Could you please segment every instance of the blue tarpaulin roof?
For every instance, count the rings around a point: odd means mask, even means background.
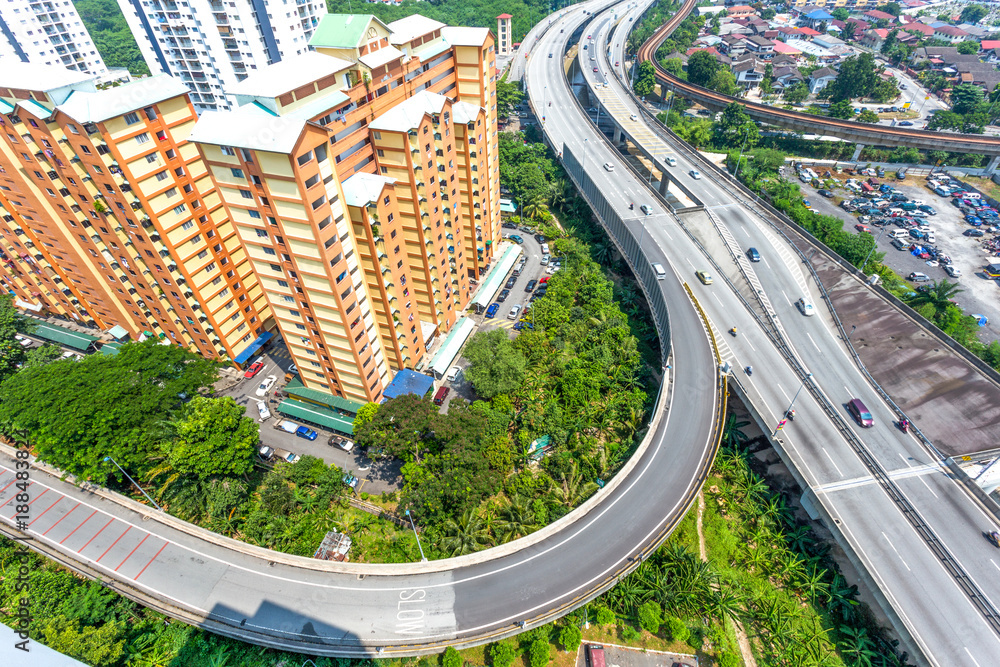
[[[269,332],[264,332],[237,356],[233,361],[237,364],[241,364],[245,363],[269,340],[273,337],[273,333]]]
[[[433,378],[429,376],[409,370],[404,369],[397,372],[393,380],[383,393],[385,399],[393,398],[407,394],[415,394],[419,396],[423,396],[430,390],[433,385]]]

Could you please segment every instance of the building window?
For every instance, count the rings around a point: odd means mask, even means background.
[[[242,197],[248,199],[252,199],[252,193],[248,190],[240,189],[239,191]]]
[[[242,179],[244,178],[244,174],[242,170],[243,169],[235,168],[231,168],[231,172],[234,177]]]
[[[194,225],[193,221],[187,221],[182,224],[182,229],[184,230],[188,230],[195,226]]]
[[[159,172],[155,175],[157,181],[161,181],[167,179],[168,175],[166,170]]]
[[[261,215],[258,211],[251,209],[248,210],[249,217],[253,218],[254,219],[261,219]]]
[[[186,205],[182,203],[172,209],[174,213],[179,214],[183,214],[186,210]]]
[[[147,163],[152,163],[157,162],[159,156],[155,153],[146,156]]]
[[[235,151],[233,148],[226,146],[221,146],[221,150],[224,155],[233,156],[235,155]]]
[[[176,196],[178,191],[176,187],[172,187],[166,191],[165,195],[169,198]]]
[[[263,252],[267,255],[275,256],[276,254],[275,250],[269,247],[263,246],[265,247],[262,247]]]
[[[127,125],[132,125],[138,123],[140,119],[137,113],[133,112],[129,112],[124,115],[124,119]]]
[[[137,144],[143,144],[150,141],[149,133],[145,132],[136,136],[135,139]]]

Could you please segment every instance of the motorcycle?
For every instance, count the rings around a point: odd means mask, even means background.
[[[795,409],[790,409],[792,410],[787,411],[785,416],[787,420],[794,421],[795,413]]]
[[[629,210],[634,210],[634,203],[630,203],[629,206]]]
[[[737,331],[736,327],[734,327],[730,329],[729,332],[734,338],[737,337]]]
[[[908,433],[909,428],[910,424],[908,420],[904,418],[901,418],[898,423],[899,427],[903,433]]]
[[[748,376],[752,376],[752,372],[753,372],[752,366],[746,366],[744,370]]]

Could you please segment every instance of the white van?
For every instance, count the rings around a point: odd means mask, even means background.
[[[925,231],[927,235],[925,240],[929,243],[936,243],[936,238],[934,230],[929,229]]]
[[[657,280],[664,280],[666,276],[665,268],[659,263],[652,263],[651,265],[655,273]]]
[[[903,229],[897,229],[889,232],[889,237],[893,239],[905,239],[909,237],[909,230]]]

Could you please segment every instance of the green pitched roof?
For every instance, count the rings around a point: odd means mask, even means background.
[[[331,429],[349,435],[353,435],[353,419],[347,419],[326,408],[290,399],[286,399],[278,405],[277,411],[294,418]]]
[[[298,376],[295,376],[285,385],[284,390],[290,395],[295,396],[308,402],[318,403],[326,406],[354,414],[365,404],[344,398],[319,390],[305,387]]]
[[[35,328],[29,333],[39,338],[81,351],[87,351],[98,338],[44,322],[35,322]]]
[[[389,28],[381,20],[370,14],[357,15],[351,14],[327,14],[320,21],[313,36],[309,42],[309,46],[316,48],[356,48],[361,42],[368,27],[373,20],[377,22],[389,32]]]
[[[108,342],[103,345],[100,350],[101,354],[106,355],[117,355],[119,352],[123,344],[115,342]]]

